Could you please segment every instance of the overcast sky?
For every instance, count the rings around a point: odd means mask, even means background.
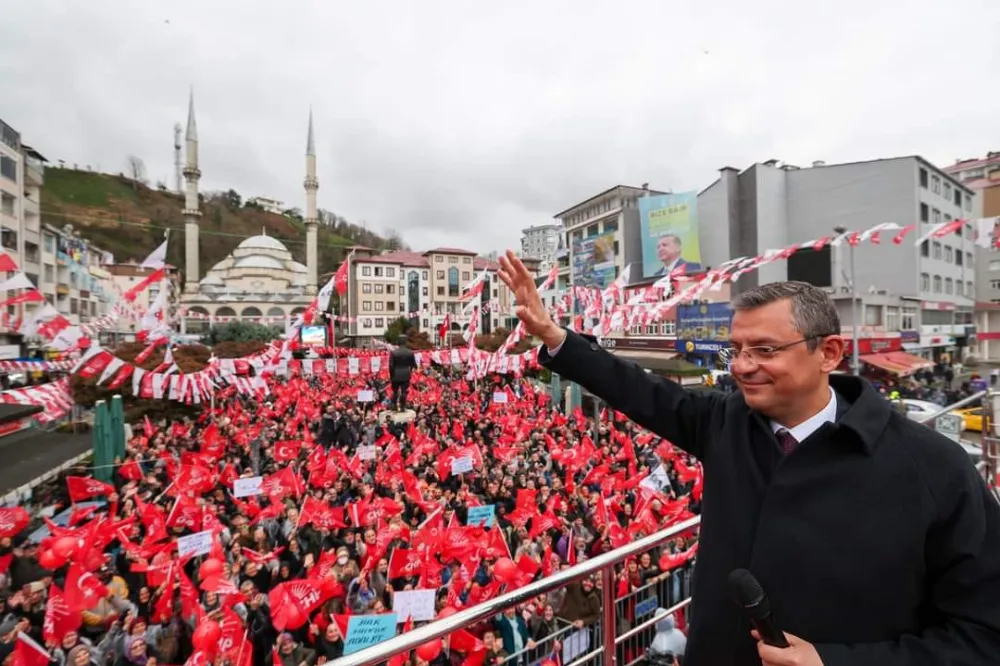
[[[860,160],[918,153],[941,166],[994,149],[1000,99],[999,2],[995,0],[773,0],[696,2],[565,0],[487,2],[464,0],[334,1],[174,0],[170,2],[9,0],[0,11],[0,116],[52,161],[60,159],[118,172],[131,153],[144,159],[151,179],[173,182],[172,127],[185,119],[188,89],[195,88],[204,190],[234,188],[245,196],[264,195],[301,207],[308,107],[315,109],[320,206],[379,230],[395,227],[416,250],[447,244],[484,252],[517,245],[521,230],[612,185],[650,183],[655,189],[704,189],[721,168],[777,158],[795,164]]]

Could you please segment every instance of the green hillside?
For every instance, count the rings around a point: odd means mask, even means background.
[[[68,224],[101,249],[113,253],[117,262],[142,259],[161,242],[166,229],[172,230],[167,262],[183,268],[183,197],[175,193],[147,187],[123,176],[68,169],[47,168],[42,193],[42,221],[60,228]],[[278,215],[242,205],[241,197],[231,190],[224,194],[203,196],[201,204],[200,263],[202,274],[227,255],[244,238],[264,232],[284,242],[297,261],[305,263],[305,225],[293,215]],[[358,243],[377,248],[391,248],[398,240],[388,240],[324,211],[324,222],[319,231],[319,275],[333,271],[346,254],[344,247]]]

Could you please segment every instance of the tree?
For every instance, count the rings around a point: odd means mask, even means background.
[[[279,332],[273,328],[259,323],[243,321],[234,321],[211,327],[205,339],[213,346],[226,342],[270,342],[278,337]]]
[[[134,191],[140,182],[145,182],[145,177],[146,171],[144,163],[142,159],[133,155],[131,155],[126,158],[127,174],[132,181]]]
[[[383,337],[387,343],[395,345],[399,343],[400,338],[405,337],[412,327],[410,320],[402,316],[390,321],[385,331]]]
[[[386,233],[384,237],[384,248],[390,251],[405,250],[409,248],[404,241],[400,233],[394,229],[386,229]]]
[[[296,207],[292,207],[283,211],[284,216],[302,221],[304,219],[302,213],[300,209]]]
[[[242,198],[240,194],[233,189],[230,189],[222,194],[222,202],[231,210],[238,210],[242,205]]]

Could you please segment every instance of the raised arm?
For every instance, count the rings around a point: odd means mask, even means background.
[[[580,335],[559,327],[547,312],[535,286],[534,279],[519,259],[509,251],[500,260],[499,276],[515,295],[517,316],[524,323],[526,331],[542,340],[544,347],[539,353],[539,362],[569,380],[578,383],[639,424],[697,457],[702,457],[711,421],[722,416],[723,398],[716,394],[699,395],[688,392],[675,383],[648,373],[636,364],[624,361],[603,349],[594,338]]]

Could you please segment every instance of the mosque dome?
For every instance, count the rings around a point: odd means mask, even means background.
[[[275,238],[263,235],[251,236],[240,242],[236,249],[239,250],[267,250],[287,253],[288,251],[285,245]]]
[[[258,255],[257,254],[242,257],[236,260],[233,266],[234,270],[239,268],[252,269],[277,270],[282,271],[286,270],[284,264],[279,260],[267,255]]]
[[[308,270],[306,266],[300,263],[295,261],[290,261],[290,268],[292,272],[305,274]]]

